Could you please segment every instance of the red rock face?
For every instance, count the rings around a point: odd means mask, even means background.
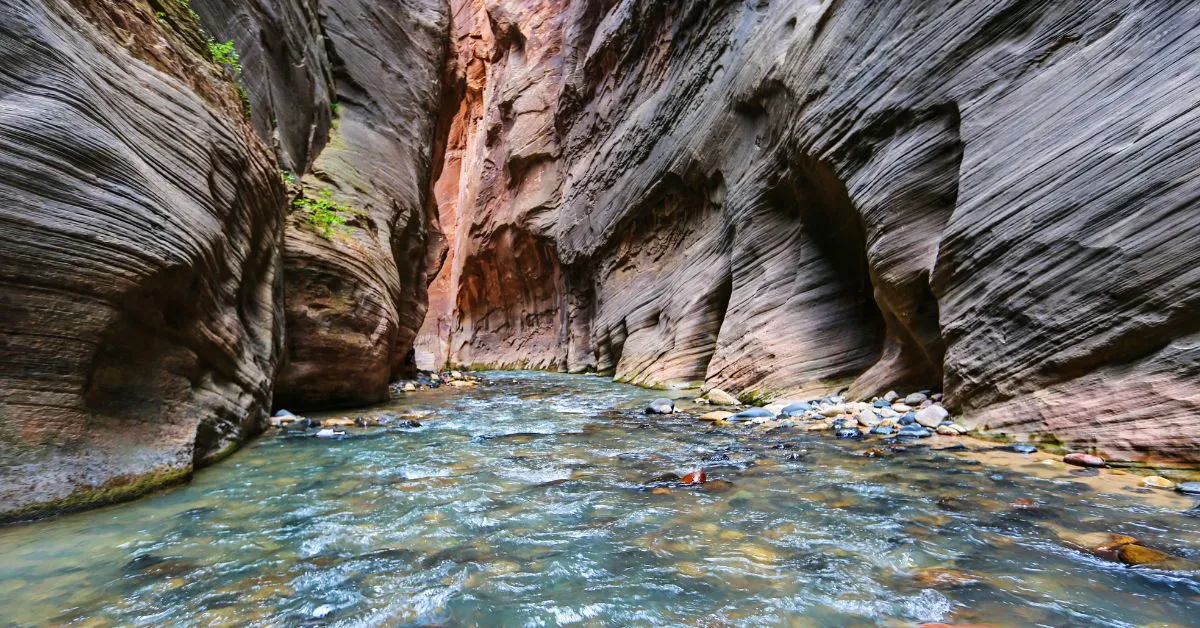
[[[438,282],[434,322],[418,344],[434,362],[601,370],[643,385],[703,384],[753,395],[809,395],[848,387],[854,397],[894,388],[938,388],[974,424],[1011,433],[1043,433],[1120,458],[1200,459],[1200,277],[1195,138],[1200,127],[1193,90],[1196,16],[1169,2],[1130,4],[1009,0],[987,3],[712,3],[662,0],[461,1],[454,6],[460,62],[470,67],[458,146],[439,197],[451,251]]]

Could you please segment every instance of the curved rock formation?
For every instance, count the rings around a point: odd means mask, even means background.
[[[431,183],[441,162],[439,116],[449,29],[449,13],[442,0],[406,0],[384,3],[367,0],[256,0],[244,3],[225,0],[195,0],[194,5],[219,38],[232,38],[243,55],[243,67],[258,132],[276,143],[282,166],[299,177],[292,193],[298,197],[288,223],[284,255],[287,353],[275,387],[275,405],[294,409],[361,405],[385,400],[390,379],[413,369],[412,343],[425,316],[428,256],[437,254],[440,235],[436,208],[429,200]],[[314,216],[313,203],[326,195],[337,208]],[[321,224],[334,213],[345,225]]]
[[[192,16],[179,3],[45,0],[36,2],[0,0],[0,277],[0,519],[20,518],[133,496],[184,477],[259,430],[271,404],[271,384],[282,345],[280,256],[285,197],[272,157],[243,116],[243,104],[228,74],[208,59],[204,41]]]
[[[947,402],[987,429],[1057,438],[1123,458],[1162,457],[1200,461],[1200,223],[1194,174],[1200,165],[1197,75],[1199,14],[1184,4],[1029,0],[709,3],[698,0],[455,0],[460,55],[472,64],[452,179],[440,198],[456,224],[436,317],[440,331],[421,336],[431,362],[599,369],[647,386],[701,382],[752,397],[823,392],[847,387],[858,397],[890,388],[945,388]]]

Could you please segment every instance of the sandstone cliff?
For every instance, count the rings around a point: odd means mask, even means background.
[[[949,403],[981,427],[1096,446],[1115,457],[1200,459],[1200,213],[1197,201],[1200,12],[1181,2],[1051,2],[1046,0],[726,2],[646,0],[455,0],[456,37],[466,88],[438,196],[452,251],[435,284],[434,308],[417,350],[429,364],[523,365],[612,372],[620,379],[653,386],[701,382],[751,395],[824,393],[847,385],[855,396],[896,388],[944,388]]]
[[[306,199],[291,211],[284,249],[287,352],[275,388],[276,405],[294,409],[368,404],[386,399],[388,382],[412,369],[412,343],[425,315],[428,257],[440,255],[436,207],[428,201],[431,183],[441,162],[439,118],[450,16],[442,0],[406,0],[384,3],[369,0],[193,0],[192,4],[219,39],[232,38],[241,53],[256,129],[276,146],[282,168],[298,178],[292,193]],[[344,224],[323,227],[307,208],[326,195]]]
[[[0,520],[128,497],[181,478],[259,430],[271,404],[271,384],[282,345],[281,238],[286,202],[274,161],[244,117],[243,104],[228,71],[211,62],[194,17],[176,2],[103,2],[92,0],[0,0],[0,333]]]

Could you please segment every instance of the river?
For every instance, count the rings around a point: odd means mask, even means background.
[[[658,393],[587,376],[500,372],[485,374],[482,387],[426,391],[369,411],[424,411],[421,427],[358,429],[342,440],[268,434],[225,461],[197,473],[191,483],[131,503],[0,530],[0,625],[292,625],[306,623],[346,625],[726,625],[869,626],[951,621],[1027,626],[1134,626],[1157,622],[1196,626],[1200,616],[1200,573],[1134,569],[1072,549],[1063,538],[1080,532],[1121,532],[1185,558],[1200,559],[1200,520],[1128,491],[1104,491],[1070,476],[1042,477],[920,447],[883,459],[861,456],[865,446],[791,428],[752,436],[735,427],[717,429],[680,417],[650,419],[638,411]],[[703,487],[649,487],[664,472],[684,473],[704,467],[711,482]]]

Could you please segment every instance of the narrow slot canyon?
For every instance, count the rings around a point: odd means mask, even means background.
[[[308,625],[692,625],[1186,625],[1200,590],[1200,177],[1200,13],[1180,2],[1100,0],[751,0],[0,0],[0,548],[0,600],[15,625],[115,624]]]

